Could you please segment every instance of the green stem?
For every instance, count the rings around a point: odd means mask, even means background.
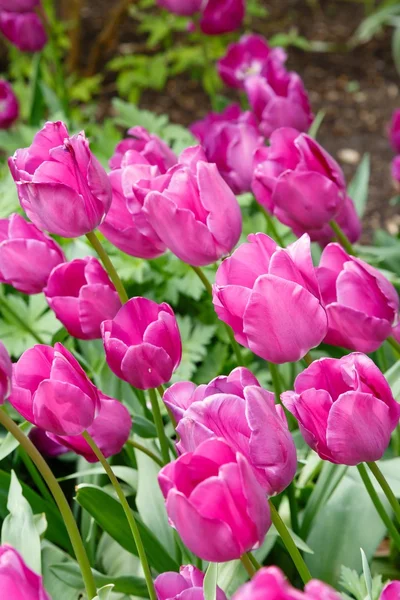
[[[290,508],[291,524],[292,529],[294,533],[299,534],[298,509],[295,494],[295,486],[293,480],[289,486],[288,485],[287,491],[286,489]]]
[[[313,359],[311,355],[309,351],[303,358],[303,359],[307,365],[308,366],[312,365]]]
[[[248,551],[247,555],[250,560],[256,571],[261,569],[262,567],[261,565],[250,551],[249,553]]]
[[[212,286],[200,267],[195,267],[197,266],[190,265],[193,270],[202,282],[208,294],[212,297]]]
[[[274,221],[273,218],[263,206],[257,203],[259,208],[264,215],[267,223],[268,231],[269,232],[271,232],[272,236],[277,243],[282,247],[285,247],[285,243],[283,239],[279,233],[277,229]]]
[[[368,462],[367,464],[376,479],[381,487],[389,502],[399,523],[400,523],[400,505],[397,499],[387,481],[383,474],[375,462]]]
[[[240,557],[240,559],[250,578],[252,578],[256,571],[255,567],[254,567],[252,562],[249,557],[248,554],[245,554]]]
[[[80,567],[88,598],[91,600],[98,594],[88,558],[77,525],[70,507],[60,486],[46,462],[29,438],[24,434],[13,420],[5,413],[3,409],[0,409],[0,422],[15,438],[26,452],[38,469],[49,488],[56,502],[61,514],[68,532],[75,555]]]
[[[272,363],[268,363],[268,367],[270,371],[271,376],[274,390],[275,394],[276,403],[281,405],[281,400],[280,398],[282,391],[278,368],[276,364]]]
[[[119,277],[117,272],[107,253],[103,247],[95,232],[93,231],[86,234],[86,236],[92,246],[95,250],[103,264],[107,272],[114,285],[122,303],[126,303],[129,299],[123,284]]]
[[[54,502],[53,498],[44,482],[43,481],[36,467],[31,459],[25,450],[20,446],[19,451],[20,456],[35,485],[37,487],[43,498],[52,503]]]
[[[159,440],[161,449],[163,464],[166,464],[170,462],[169,446],[163,423],[159,405],[158,400],[155,389],[148,389],[151,404],[153,417]]]
[[[331,220],[329,224],[334,232],[338,241],[346,251],[349,255],[357,255],[351,243],[342,229],[339,225],[335,220]]]
[[[387,341],[397,353],[400,357],[400,344],[393,336],[387,338]]]
[[[119,482],[109,464],[103,454],[87,431],[85,431],[82,435],[89,445],[100,462],[108,476],[112,484],[119,499],[129,524],[132,535],[137,548],[138,554],[141,564],[146,582],[150,600],[157,600],[151,573],[149,565],[141,537],[134,516],[121,487]]]
[[[385,525],[392,539],[398,550],[400,550],[400,534],[389,516],[386,511],[369,477],[366,469],[364,464],[358,464],[357,467],[362,480],[369,495],[381,519]]]
[[[272,521],[296,567],[297,570],[304,584],[308,583],[312,578],[307,566],[304,561],[290,534],[290,533],[271,500],[269,500],[269,504],[270,508]]]
[[[10,306],[3,296],[0,296],[0,305],[3,310],[9,313],[10,316],[28,333],[40,344],[44,344],[44,342],[40,336],[30,327],[28,323],[21,318]]]
[[[130,446],[140,451],[145,454],[161,467],[165,466],[164,465],[163,461],[154,453],[146,447],[135,441],[130,439],[128,439],[126,443]]]

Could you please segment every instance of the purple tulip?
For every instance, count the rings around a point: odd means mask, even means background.
[[[204,600],[203,584],[205,575],[198,569],[191,565],[180,566],[180,572],[164,572],[155,579],[154,584],[158,600]],[[216,595],[216,600],[227,600],[226,596],[221,589],[217,586]]]
[[[389,583],[388,583],[383,590],[381,596],[380,595],[380,600],[399,600],[400,598],[400,581],[394,581]]]
[[[217,35],[232,32],[241,27],[245,16],[245,0],[206,0],[206,3],[202,10],[200,25],[202,32],[208,35]]]
[[[11,12],[8,10],[0,12],[0,32],[14,45],[23,52],[40,52],[47,42],[47,35],[45,29],[41,20],[37,14],[33,12]]]
[[[41,454],[50,458],[54,458],[64,454],[69,451],[67,447],[55,440],[50,437],[53,434],[49,434],[44,430],[38,427],[33,427],[29,434],[29,438],[39,451]]]
[[[379,460],[389,445],[391,434],[398,424],[400,415],[400,405],[395,401],[387,381],[373,361],[361,353],[352,353],[340,359],[324,358],[314,362],[295,379],[295,391],[284,392],[281,397],[285,407],[297,418],[303,436],[308,445],[324,459],[339,464],[350,465]]]
[[[16,289],[26,294],[36,294],[41,292],[46,285],[50,274],[53,268],[65,261],[65,257],[61,249],[56,242],[42,232],[33,224],[26,221],[19,214],[13,214],[7,219],[0,219],[0,282],[10,284]]]
[[[339,346],[362,352],[372,352],[378,349],[387,337],[391,335],[393,326],[399,310],[399,300],[397,292],[391,283],[377,270],[360,259],[348,255],[339,244],[332,243],[325,248],[321,256],[320,265],[316,270],[317,278],[320,286],[323,304],[326,310],[328,318],[328,332],[324,342],[332,345]]]
[[[110,206],[112,197],[111,188],[106,172],[90,151],[88,142],[83,132],[70,137],[66,127],[62,122],[47,122],[40,132],[36,134],[30,147],[18,150],[9,161],[9,167],[16,183],[21,205],[31,219],[39,228],[64,237],[76,237],[93,231],[103,220]]]
[[[32,12],[39,4],[39,0],[0,0],[0,11],[15,12],[19,12],[23,13],[28,12]]]
[[[51,600],[44,587],[42,577],[34,572],[27,566],[19,553],[12,547],[4,543],[0,548],[0,589],[4,600]]]
[[[12,367],[12,363],[9,355],[3,343],[0,340],[0,406],[9,397],[11,390]]]
[[[147,160],[149,164],[157,166],[161,174],[164,173],[178,161],[177,157],[167,144],[156,135],[150,133],[143,127],[137,126],[128,130],[129,137],[124,139],[117,144],[113,155],[109,163],[111,169],[117,169],[121,168],[122,159],[126,152],[130,150],[134,150],[140,154]]]
[[[220,173],[235,194],[250,191],[253,174],[253,156],[256,149],[264,146],[264,138],[259,134],[257,122],[253,114],[248,111],[242,112],[239,105],[233,103],[221,113],[209,113],[204,119],[193,124],[190,129],[193,134],[201,143],[208,161],[216,164]]]
[[[190,16],[201,10],[204,0],[157,0],[157,3],[160,7],[165,9],[172,13],[184,16]]]
[[[220,319],[232,327],[236,340],[259,356],[273,363],[293,362],[299,360],[312,348],[319,345],[327,334],[327,317],[321,302],[319,289],[311,257],[309,236],[305,235],[285,249],[278,247],[273,239],[262,233],[248,235],[249,242],[241,245],[219,267],[216,276],[216,282],[213,287],[213,299],[214,307]]]
[[[397,153],[400,153],[400,109],[396,109],[393,113],[389,131],[389,135],[390,141],[394,151]]]
[[[8,129],[19,116],[19,104],[15,94],[9,82],[4,79],[0,79],[0,129]]]

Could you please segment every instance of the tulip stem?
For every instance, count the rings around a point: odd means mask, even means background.
[[[128,439],[126,443],[130,446],[140,451],[145,454],[149,457],[157,464],[161,467],[165,466],[164,465],[163,461],[154,453],[149,449],[141,444],[133,440],[129,439]]]
[[[86,236],[92,246],[95,250],[103,264],[107,272],[114,285],[117,292],[122,303],[123,304],[127,302],[129,298],[122,282],[112,262],[97,236],[95,232],[93,231],[86,234]]]
[[[285,247],[285,243],[283,239],[279,233],[277,229],[273,219],[269,212],[261,205],[259,203],[258,205],[262,213],[264,214],[267,224],[268,233],[271,233],[274,239],[281,247]]]
[[[303,359],[307,365],[308,366],[312,365],[313,359],[311,355],[310,352],[307,352],[303,358]]]
[[[31,441],[20,429],[17,425],[5,412],[2,407],[0,410],[0,422],[14,437],[32,460],[44,479],[52,494],[62,516],[77,560],[82,574],[88,598],[91,600],[97,596],[97,590],[86,551],[77,525],[70,507],[60,486],[51,470],[40,453]]]
[[[298,572],[304,584],[308,583],[312,578],[307,566],[285,524],[271,500],[269,500],[272,522],[274,525],[295,565]]]
[[[340,226],[335,220],[331,220],[329,223],[331,227],[335,234],[338,241],[348,254],[353,255],[357,255],[351,243],[346,235]]]
[[[400,523],[400,505],[397,499],[387,481],[383,474],[375,462],[366,462],[369,468],[378,482],[382,490],[386,496],[392,508],[399,523]]]
[[[138,554],[141,564],[146,582],[150,600],[157,600],[156,594],[148,561],[139,530],[132,511],[126,499],[120,484],[117,478],[102,452],[88,432],[86,430],[82,435],[100,462],[108,476],[112,484],[119,499],[129,524],[132,535],[137,548]]]
[[[299,530],[298,511],[297,503],[295,493],[296,488],[293,480],[286,490],[288,498],[290,510],[291,524],[292,529],[295,534],[299,534]]]
[[[387,341],[397,353],[400,357],[400,343],[393,337],[391,336],[387,338]]]
[[[250,559],[248,554],[245,554],[240,557],[240,559],[250,578],[252,578],[255,573],[256,573],[256,569],[253,565],[252,561]]]
[[[152,410],[153,418],[160,444],[163,463],[164,464],[170,463],[169,445],[167,437],[165,431],[157,396],[155,389],[148,389]]]
[[[13,310],[3,296],[0,295],[0,305],[2,309],[6,312],[8,312],[11,317],[28,333],[40,344],[44,344],[44,342],[40,336],[31,328],[27,322],[18,315],[18,313]]]
[[[262,567],[261,565],[250,551],[249,553],[248,551],[247,555],[256,571],[260,570]]]
[[[164,405],[168,413],[170,419],[173,426],[174,430],[176,430],[177,424],[176,420],[172,412],[168,406],[164,403],[163,398],[165,390],[164,391],[163,385],[161,385],[157,387],[157,388],[160,398]]]
[[[273,386],[275,394],[276,403],[281,405],[281,400],[280,398],[282,391],[281,385],[278,368],[276,364],[268,362],[268,367],[271,375]]]
[[[387,513],[368,475],[365,465],[361,463],[357,467],[362,480],[369,495],[381,519],[385,525],[392,539],[398,550],[400,550],[400,534],[396,528],[390,517]]]

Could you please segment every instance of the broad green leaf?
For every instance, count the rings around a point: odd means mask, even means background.
[[[42,53],[37,53],[33,59],[33,78],[31,84],[32,95],[29,119],[29,124],[32,126],[39,126],[41,123],[44,117],[45,108],[43,95],[41,86],[42,76],[42,66],[41,61],[42,57]]]
[[[398,360],[389,370],[385,372],[385,376],[391,388],[393,395],[398,402],[400,402],[400,360]]]
[[[10,454],[19,446],[19,443],[12,434],[8,433],[4,438],[1,444],[0,449],[0,461],[7,457]],[[19,427],[24,434],[28,435],[33,425],[25,420]]]
[[[137,487],[137,471],[129,467],[117,465],[112,467],[115,475],[126,483],[135,491]],[[100,466],[91,467],[93,468],[78,471],[58,479],[59,482],[75,479],[85,476],[90,475],[104,475],[104,468]]]
[[[348,187],[348,194],[352,199],[355,205],[356,210],[359,217],[362,217],[365,211],[368,198],[368,191],[370,175],[370,156],[367,152],[363,157],[363,158],[353,178]]]
[[[207,569],[204,580],[203,585],[204,596],[204,600],[216,600],[217,583],[218,573],[218,563],[210,563]]]
[[[51,598],[54,600],[58,599],[63,600],[82,600],[83,596],[82,595],[84,589],[83,582],[80,588],[76,588],[71,586],[56,575],[53,571],[54,565],[68,564],[73,563],[71,556],[67,554],[54,545],[47,541],[42,542],[42,555],[43,575],[44,585]]]

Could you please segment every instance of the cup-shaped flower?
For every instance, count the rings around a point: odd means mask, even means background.
[[[61,264],[52,271],[44,291],[48,304],[65,327],[70,335],[80,339],[92,339],[101,338],[100,324],[105,320],[113,318],[121,307],[121,302],[115,289],[106,272],[98,260],[93,257],[87,257],[83,259],[77,259]]]
[[[4,79],[0,79],[0,129],[8,129],[19,116],[19,104],[16,96],[9,82]]]
[[[159,484],[166,501],[166,509],[172,526],[176,528],[183,542],[191,551],[202,559],[214,562],[224,562],[238,558],[244,553],[261,544],[271,524],[268,504],[264,491],[258,483],[252,469],[242,454],[234,452],[224,439],[213,438],[202,442],[194,452],[185,454],[163,468],[159,474]]]
[[[205,575],[198,569],[191,565],[180,566],[180,572],[164,572],[155,579],[154,584],[158,600],[204,600],[203,584]],[[216,595],[216,600],[227,600],[226,596],[221,589],[217,586]]]
[[[256,34],[246,34],[241,37],[239,41],[229,45],[225,56],[218,60],[217,65],[218,71],[221,78],[225,84],[233,88],[244,89],[244,83],[247,78],[258,74],[268,80],[271,62],[279,65],[283,65],[287,57],[286,52],[281,47],[271,48],[270,47],[264,37]]]
[[[270,146],[256,151],[254,159],[255,166],[253,184],[253,191],[258,202],[269,212],[278,218],[281,222],[290,227],[297,236],[307,232],[312,240],[327,244],[334,236],[328,222],[335,218],[342,226],[352,243],[357,240],[361,232],[361,227],[352,202],[346,193],[346,185],[343,173],[339,165],[314,139],[291,128],[282,128],[272,133]]]
[[[209,162],[216,164],[220,173],[235,194],[246,192],[250,191],[253,175],[253,156],[256,149],[264,146],[264,138],[259,134],[257,121],[250,111],[242,112],[239,105],[233,104],[226,108],[224,112],[218,113],[211,112],[202,120],[195,123],[189,129],[201,143]]]
[[[3,343],[0,340],[0,406],[9,397],[11,390],[12,368],[12,363],[9,355]]]
[[[37,426],[49,432],[60,435],[78,435],[84,432],[93,422],[97,414],[100,404],[97,388],[91,382],[77,361],[67,349],[57,342],[54,347],[43,345],[37,345],[25,351],[14,366],[10,402],[19,413],[26,419]]]
[[[360,353],[352,353],[340,359],[326,358],[315,361],[295,379],[294,391],[284,392],[281,397],[284,405],[296,418],[306,443],[324,459],[334,463],[353,466],[363,462],[379,460],[383,455],[390,441],[391,434],[398,424],[400,415],[400,406],[393,397],[390,387],[382,373],[370,358]]]
[[[127,133],[130,137],[124,139],[117,144],[113,155],[109,162],[110,168],[115,169],[121,168],[122,159],[126,152],[130,150],[134,150],[143,156],[147,160],[149,164],[157,166],[161,174],[164,173],[177,162],[178,158],[165,142],[155,134],[151,134],[143,127],[137,126],[129,129]]]
[[[400,153],[400,109],[396,109],[393,113],[391,122],[389,130],[389,135],[390,141],[394,151],[397,153]]]
[[[245,0],[206,0],[206,3],[202,10],[200,25],[202,32],[208,35],[217,35],[232,32],[241,27],[245,16]]]
[[[104,321],[101,326],[104,346],[108,365],[115,374],[135,387],[141,389],[155,388],[169,381],[173,373],[179,365],[182,353],[182,347],[180,335],[174,312],[168,304],[164,303],[160,304],[142,297],[136,297],[129,300],[119,311],[113,319]]]
[[[183,261],[195,266],[203,266],[214,262],[231,251],[240,237],[242,222],[240,208],[234,194],[219,173],[216,165],[208,163],[203,151],[199,146],[186,149],[181,155],[178,165],[170,169],[165,177],[169,179],[162,192],[151,191],[145,196],[144,209],[152,226],[159,237],[170,250]]]
[[[65,257],[59,245],[41,231],[33,224],[27,222],[21,215],[13,214],[7,219],[0,219],[0,282],[10,284],[16,289],[26,294],[36,294],[42,292],[54,267],[65,261]]]
[[[40,52],[47,42],[47,35],[42,22],[38,15],[34,12],[13,12],[8,9],[5,11],[0,11],[0,31],[4,36],[8,40],[22,52]]]
[[[10,545],[4,544],[0,546],[0,589],[4,600],[51,600],[44,587],[42,577],[30,569],[25,563],[21,555]]]
[[[23,13],[26,12],[32,12],[39,4],[39,0],[16,0],[12,2],[10,0],[0,0],[0,11],[19,12]]]
[[[190,16],[194,14],[199,11],[204,3],[204,0],[157,0],[157,3],[160,7],[165,9],[172,13],[184,16]]]
[[[21,205],[29,217],[39,228],[64,237],[76,237],[91,232],[102,222],[111,204],[111,186],[106,172],[91,152],[88,141],[83,132],[70,137],[66,126],[61,122],[47,122],[41,131],[36,134],[30,147],[18,150],[9,160],[9,167],[16,183]]]
[[[326,343],[368,353],[377,350],[386,338],[391,335],[393,325],[399,311],[399,300],[397,292],[391,283],[377,270],[360,259],[348,255],[339,244],[332,243],[325,248],[321,256],[320,265],[316,270],[317,278],[320,286],[322,298],[328,317],[328,332],[325,339]]]
[[[380,600],[399,600],[400,596],[400,581],[392,581],[385,586],[380,597]]]
[[[273,363],[282,363],[300,360],[310,349],[320,344],[327,332],[327,317],[321,302],[319,289],[311,257],[309,236],[305,235],[285,249],[278,247],[273,239],[262,233],[248,235],[248,242],[240,245],[229,258],[225,259],[217,270],[216,281],[213,287],[213,301],[218,317],[232,328],[237,341],[259,356]]]

